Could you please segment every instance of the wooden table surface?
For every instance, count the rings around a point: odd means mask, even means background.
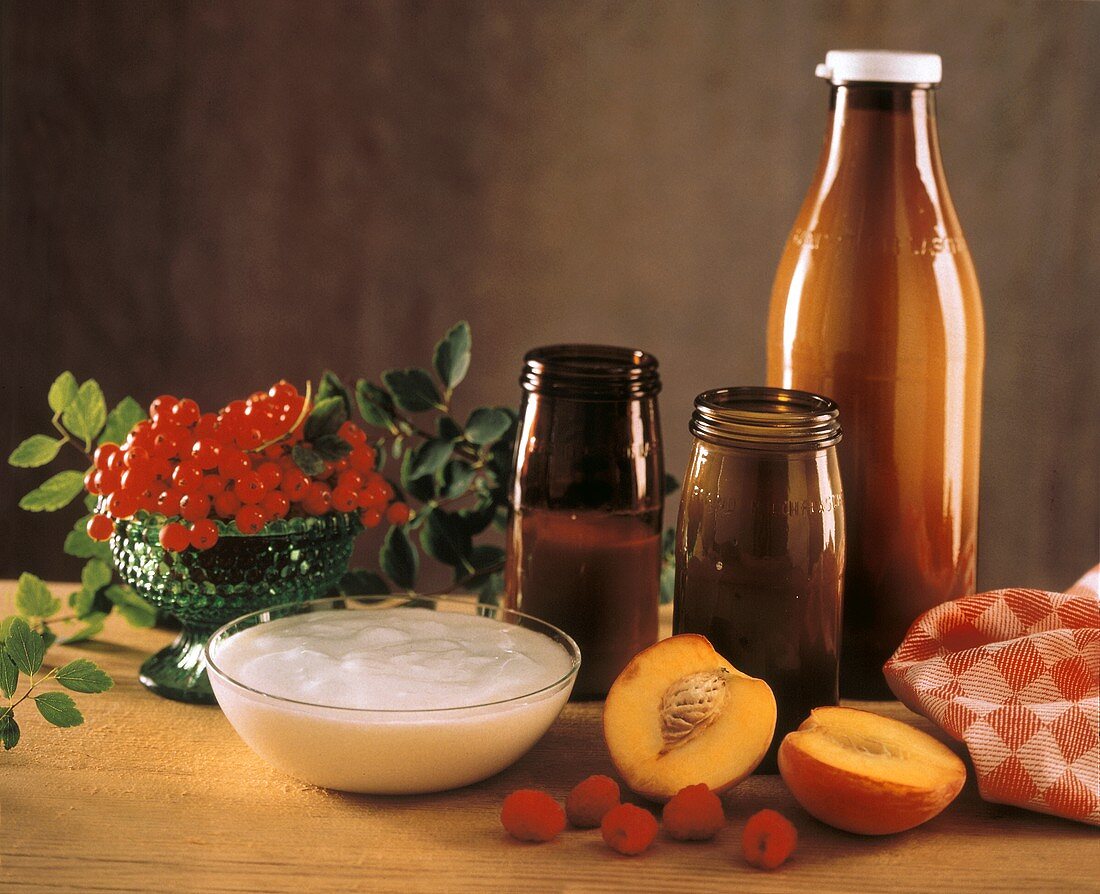
[[[104,694],[75,696],[87,722],[75,729],[54,729],[26,706],[20,714],[24,742],[0,757],[0,892],[373,892],[600,891],[949,892],[1100,892],[1100,834],[1088,826],[981,801],[972,780],[944,814],[909,833],[867,839],[837,831],[814,821],[796,805],[778,776],[752,777],[723,798],[730,823],[713,843],[678,843],[662,835],[641,857],[623,857],[605,848],[597,831],[566,830],[554,843],[535,845],[516,843],[503,832],[497,816],[503,796],[519,787],[540,787],[562,800],[572,785],[592,772],[614,775],[600,734],[600,703],[570,704],[543,740],[517,764],[492,779],[455,792],[413,797],[370,797],[323,790],[299,782],[267,766],[241,742],[217,707],[192,706],[160,699],[145,690],[135,678],[140,661],[172,639],[166,630],[135,630],[114,616],[97,642],[76,647],[55,646],[47,654],[47,666],[91,656],[115,677],[115,688]],[[745,866],[739,854],[739,832],[747,817],[764,806],[779,809],[798,825],[801,845],[787,865],[770,875]],[[931,725],[894,702],[863,705],[930,731]],[[13,584],[0,581],[0,617],[11,612]]]

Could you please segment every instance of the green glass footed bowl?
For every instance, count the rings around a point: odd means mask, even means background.
[[[183,629],[172,644],[146,660],[140,669],[139,681],[158,695],[179,701],[215,704],[203,652],[207,639],[217,628],[245,614],[276,605],[314,599],[328,594],[347,569],[355,538],[363,529],[356,514],[334,513],[325,516],[294,518],[270,522],[260,534],[244,535],[234,525],[218,522],[219,540],[205,552],[190,548],[178,553],[165,550],[159,543],[159,532],[167,519],[161,516],[117,521],[110,545],[114,561],[122,580],[153,605],[178,619]]]

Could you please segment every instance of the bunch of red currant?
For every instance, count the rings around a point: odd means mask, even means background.
[[[376,451],[367,443],[367,434],[351,421],[344,421],[328,443],[340,457],[321,460],[312,452],[305,472],[296,458],[309,445],[304,441],[311,401],[283,380],[268,390],[231,403],[217,413],[202,413],[196,401],[164,395],[151,402],[148,420],[137,423],[121,445],[105,444],[95,450],[93,466],[84,478],[87,491],[100,497],[100,510],[89,519],[88,536],[99,541],[110,539],[117,519],[128,519],[144,512],[168,517],[158,536],[165,550],[210,549],[219,539],[217,520],[234,523],[242,534],[257,534],[272,520],[295,516],[318,516],[333,512],[358,512],[365,527],[376,527],[385,515],[391,524],[405,524],[411,512],[406,504],[394,501],[393,487],[375,470]]]

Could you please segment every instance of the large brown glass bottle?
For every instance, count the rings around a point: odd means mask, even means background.
[[[596,345],[556,345],[528,352],[521,381],[524,395],[515,453],[505,576],[506,604],[560,627],[577,641],[583,658],[572,696],[579,699],[603,697],[621,670],[637,652],[657,641],[663,493],[663,460],[657,401],[660,383],[656,358],[640,350]]]
[[[973,265],[944,179],[935,121],[933,86],[941,80],[938,55],[832,51],[817,72],[831,80],[829,121],[816,175],[785,247],[773,288],[767,338],[769,384],[824,394],[835,400],[845,421],[845,441],[839,450],[848,529],[841,659],[841,695],[859,698],[890,697],[880,669],[917,615],[937,603],[975,591],[979,458],[984,329],[980,296]]]

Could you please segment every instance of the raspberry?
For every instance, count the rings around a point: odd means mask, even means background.
[[[159,543],[165,550],[173,552],[181,552],[191,544],[191,534],[182,524],[171,522],[164,525],[159,532]]]
[[[777,811],[766,809],[755,813],[745,825],[742,837],[742,846],[744,857],[749,864],[761,869],[774,870],[783,864],[794,851],[797,845],[797,830],[789,820]]]
[[[522,789],[513,792],[504,800],[500,816],[503,826],[511,836],[521,841],[542,842],[553,840],[565,827],[566,819],[564,809],[549,795],[538,790]]]
[[[100,514],[91,515],[87,524],[87,532],[89,537],[93,540],[101,542],[108,540],[114,532],[114,522],[107,516]]]
[[[650,812],[632,804],[621,804],[606,812],[600,826],[603,839],[608,846],[624,855],[636,855],[645,851],[652,843],[658,831],[658,823]]]
[[[566,810],[569,821],[574,826],[580,828],[594,828],[599,826],[605,814],[620,803],[620,788],[615,781],[604,775],[592,775],[576,785],[569,794],[566,801]],[[390,509],[395,507],[403,504],[394,504]]]
[[[685,787],[669,800],[663,809],[662,820],[665,830],[676,840],[709,840],[723,828],[726,821],[721,801],[704,783]]]
[[[214,546],[217,542],[219,538],[218,528],[214,522],[208,519],[202,519],[193,524],[190,534],[190,542],[193,547],[200,550],[205,550]]]

